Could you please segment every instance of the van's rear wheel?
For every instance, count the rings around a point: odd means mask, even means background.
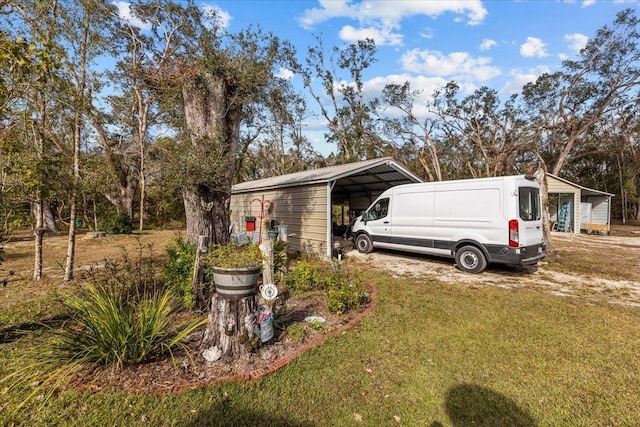
[[[463,271],[469,273],[479,273],[485,270],[487,266],[487,261],[481,250],[474,246],[464,246],[458,250],[455,255],[456,265]]]
[[[371,239],[368,235],[364,234],[361,234],[356,237],[355,244],[355,246],[358,251],[362,253],[371,253],[373,249],[373,247]]]

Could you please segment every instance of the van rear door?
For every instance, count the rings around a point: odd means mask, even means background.
[[[518,202],[519,246],[524,247],[536,245],[543,243],[542,219],[541,210],[541,204],[540,191],[539,187],[532,185],[525,181],[518,189]]]

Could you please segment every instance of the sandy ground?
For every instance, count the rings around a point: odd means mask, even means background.
[[[391,251],[377,250],[370,254],[362,254],[354,249],[346,254],[347,259],[351,259],[357,262],[365,262],[373,268],[380,268],[389,272],[395,277],[407,277],[436,279],[451,284],[479,287],[484,286],[495,286],[505,288],[533,288],[558,295],[583,298],[590,301],[606,301],[610,303],[640,307],[640,273],[635,280],[616,280],[575,273],[569,274],[551,269],[548,262],[542,261],[535,267],[522,268],[492,265],[482,274],[468,274],[457,269],[453,260]],[[552,242],[558,249],[572,248],[585,253],[600,253],[605,263],[608,256],[624,256],[637,261],[636,268],[640,271],[640,237],[627,237],[562,233],[553,233]]]

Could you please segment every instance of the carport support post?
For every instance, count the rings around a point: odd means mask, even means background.
[[[333,235],[332,230],[332,207],[333,203],[332,196],[332,191],[337,181],[332,181],[327,183],[327,234],[326,239],[327,245],[327,252],[326,254],[328,259],[331,260],[332,256],[332,239]]]

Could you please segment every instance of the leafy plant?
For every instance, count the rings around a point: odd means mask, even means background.
[[[130,234],[133,229],[133,224],[131,218],[123,212],[119,212],[111,215],[101,222],[98,228],[102,231],[111,234]]]
[[[317,332],[324,333],[327,331],[327,327],[324,324],[324,323],[318,320],[312,320],[308,322],[308,323],[311,330]]]
[[[342,314],[351,310],[359,310],[364,303],[368,302],[369,298],[370,298],[364,286],[359,281],[337,280],[330,284],[327,294],[327,306],[328,310],[337,314]]]
[[[203,258],[204,263],[208,266],[212,267],[227,268],[239,268],[261,266],[263,259],[263,255],[257,244],[248,244],[240,246],[233,244],[225,245],[214,245],[209,248],[208,252]]]
[[[166,249],[169,258],[164,266],[163,273],[165,286],[173,290],[186,307],[193,308],[196,297],[193,288],[192,280],[196,254],[196,249],[195,245],[178,237],[174,242],[169,244]]]
[[[362,305],[367,302],[369,297],[367,292],[360,279],[348,275],[346,271],[334,265],[320,264],[310,260],[309,261],[301,260],[290,273],[285,276],[284,281],[285,288],[294,292],[323,291],[327,292],[327,307],[330,311],[338,314],[342,314],[353,309],[360,309]]]
[[[273,256],[274,258],[272,267],[274,275],[283,274],[286,272],[286,266],[287,256],[286,252],[288,244],[287,242],[279,240],[274,240]]]
[[[322,289],[322,283],[320,269],[318,266],[309,261],[301,260],[291,272],[284,277],[284,282],[285,288],[300,292],[301,291],[307,291],[315,289]]]
[[[304,325],[297,323],[293,323],[295,324],[289,325],[286,329],[286,337],[292,341],[295,342],[301,342],[304,337]]]

